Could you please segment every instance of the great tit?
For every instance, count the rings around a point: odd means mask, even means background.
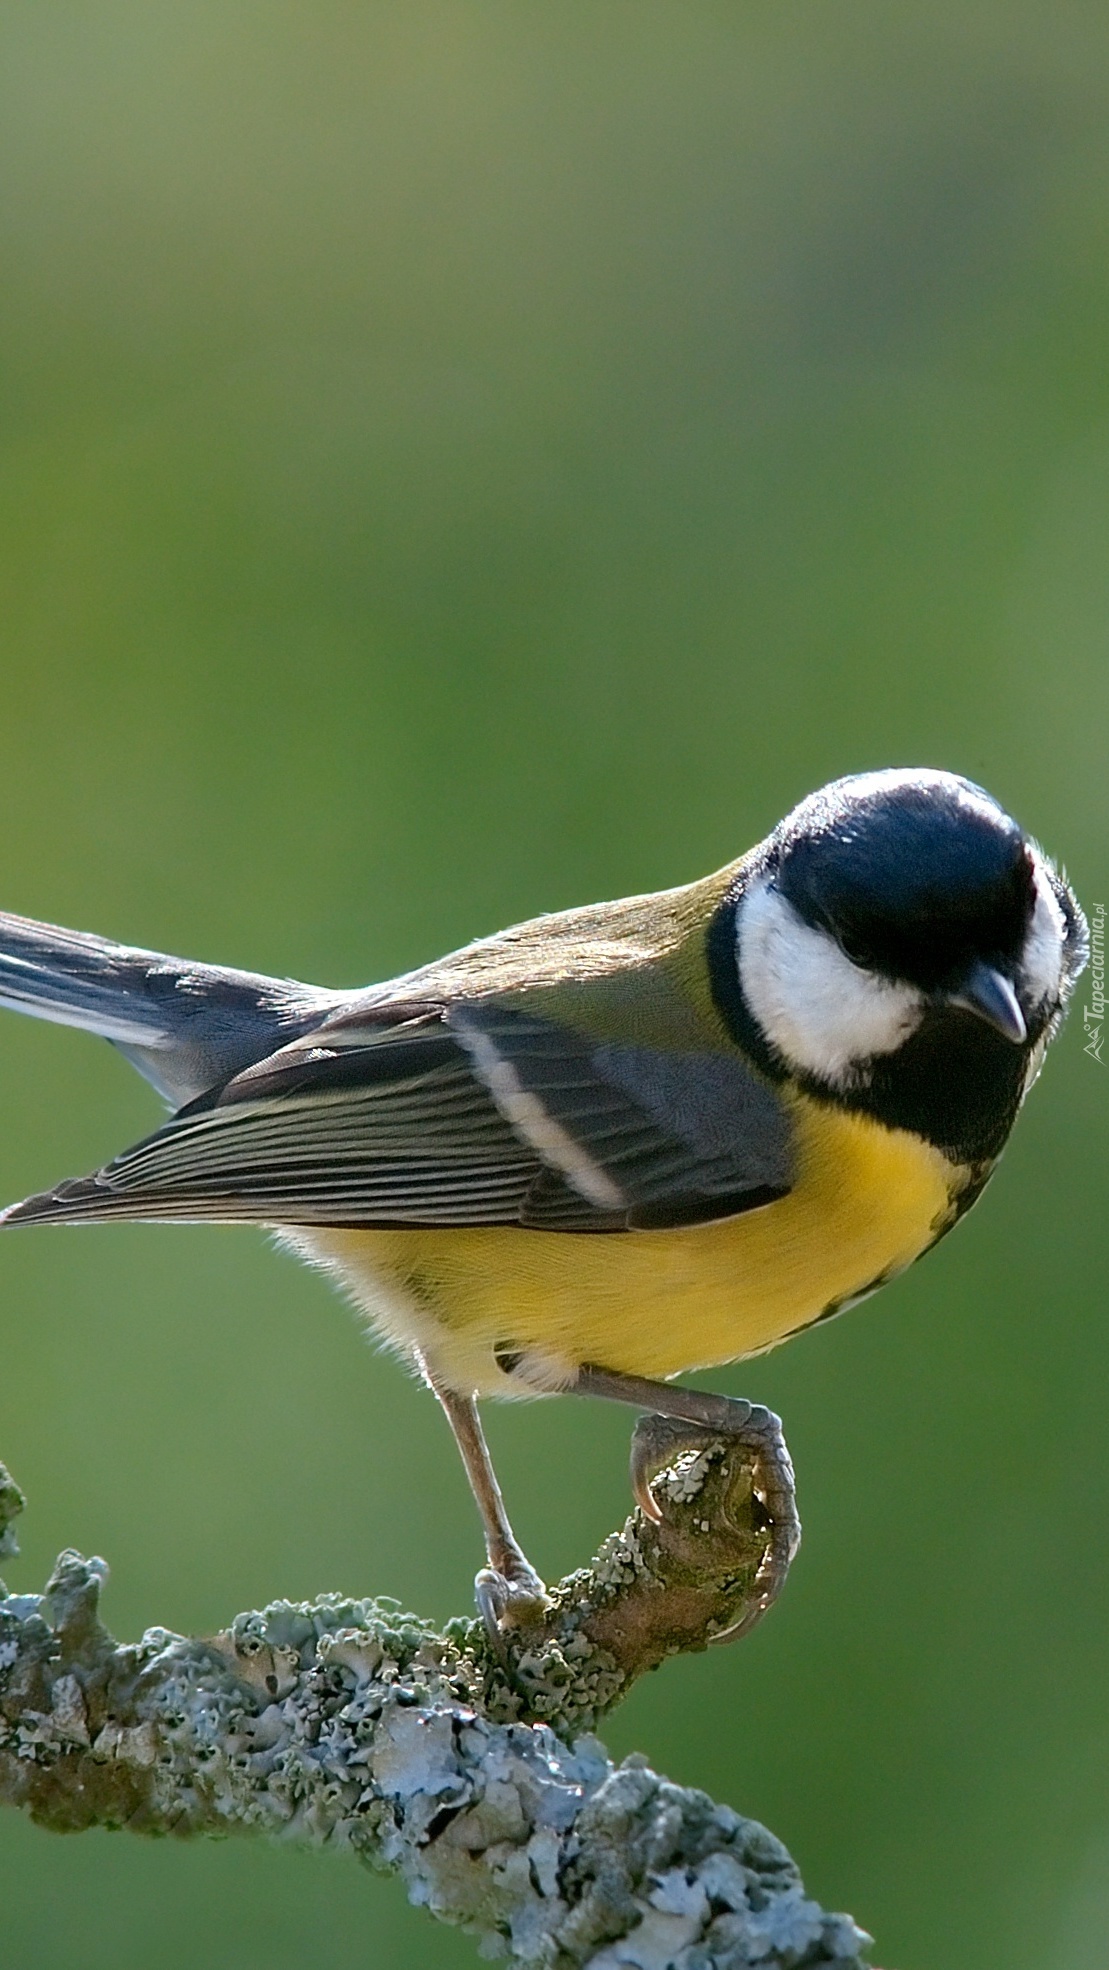
[[[106,1036],[176,1109],[162,1128],[97,1171],[8,1208],[4,1225],[120,1219],[259,1222],[342,1283],[381,1340],[422,1373],[451,1420],[484,1523],[488,1558],[478,1598],[490,1623],[523,1620],[545,1590],[513,1535],[483,1440],[476,1399],[584,1391],[637,1404],[683,1428],[691,1441],[732,1433],[753,1446],[772,1532],[756,1613],[777,1593],[798,1538],[791,1469],[777,1419],[758,1406],[671,1385],[670,1377],[756,1354],[872,1293],[943,1236],[983,1191],[1087,956],[1086,924],[1069,885],[1037,846],[982,788],[944,771],[890,770],[843,778],[807,798],[742,859],[688,886],[536,918],[378,986],[344,993],[175,959],[8,915],[0,916],[0,1003]],[[636,1437],[632,1483],[645,1510],[657,1515],[649,1484],[657,1463],[649,1431]]]

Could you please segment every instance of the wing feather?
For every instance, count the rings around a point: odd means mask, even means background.
[[[522,1225],[537,1229],[611,1231],[693,1222],[734,1214],[780,1196],[790,1183],[790,1127],[776,1096],[737,1056],[664,1054],[647,1048],[603,1045],[564,1025],[488,1000],[385,1019],[378,1008],[360,1023],[346,1015],[243,1072],[216,1093],[205,1096],[91,1177],[64,1184],[5,1212],[6,1223],[116,1218],[247,1221],[311,1225],[426,1226]]]

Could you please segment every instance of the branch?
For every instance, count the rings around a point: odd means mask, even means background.
[[[605,1542],[590,1567],[561,1581],[542,1620],[510,1636],[502,1664],[476,1622],[452,1621],[442,1633],[385,1599],[275,1603],[203,1641],[152,1628],[138,1644],[116,1644],[97,1614],[105,1563],[63,1552],[43,1594],[0,1597],[0,1798],[55,1831],[100,1826],[179,1835],[252,1832],[349,1849],[366,1863],[401,1874],[411,1900],[482,1938],[483,1953],[549,1969],[797,1970],[822,1964],[857,1970],[869,1941],[847,1916],[828,1914],[805,1897],[798,1871],[783,1846],[760,1825],[658,1776],[637,1756],[615,1767],[589,1731],[640,1674],[680,1650],[702,1648],[750,1610],[769,1529],[741,1450],[721,1445],[679,1457],[654,1487],[665,1516],[657,1527],[637,1512]],[[16,1550],[10,1524],[24,1501],[0,1465],[0,1554]]]

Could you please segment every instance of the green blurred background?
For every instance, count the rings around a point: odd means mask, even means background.
[[[927,761],[980,777],[1065,860],[1088,907],[1105,897],[1109,707],[1109,17],[1099,4],[932,4],[405,4],[0,3],[0,892],[6,907],[173,951],[347,985],[384,975],[530,912],[691,878],[741,851],[811,786],[858,767]],[[863,1311],[723,1380],[782,1409],[798,1466],[807,1539],[782,1607],[748,1644],[670,1666],[617,1713],[607,1738],[764,1819],[793,1846],[813,1893],[863,1919],[896,1970],[1102,1970],[1109,1959],[1109,1340],[1104,1317],[1106,1088],[1072,1022],[992,1190],[959,1235]],[[329,1288],[247,1230],[123,1228],[17,1235],[0,1243],[0,1450],[31,1499],[12,1586],[33,1590],[67,1542],[112,1561],[106,1617],[126,1637],[154,1622],[208,1632],[241,1606],[322,1589],[385,1590],[435,1616],[467,1608],[479,1539],[452,1445],[430,1400],[369,1348]],[[467,1965],[475,1953],[349,1863],[235,1843],[173,1848],[99,1834],[61,1841],[8,1814],[0,1823],[0,1948],[26,1970],[326,1964]],[[7,1199],[94,1164],[157,1121],[154,1098],[108,1049],[58,1027],[0,1021],[0,1193]],[[580,1560],[626,1509],[626,1417],[567,1401],[493,1414],[490,1435],[525,1543],[551,1575]]]

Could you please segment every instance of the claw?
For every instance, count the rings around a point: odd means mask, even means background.
[[[486,1632],[486,1636],[503,1667],[507,1667],[507,1653],[501,1625],[501,1618],[508,1601],[508,1582],[491,1568],[482,1568],[475,1577],[474,1586],[475,1602]]]
[[[663,1514],[656,1502],[650,1488],[650,1479],[646,1473],[637,1469],[634,1460],[634,1442],[633,1444],[633,1459],[631,1471],[631,1487],[634,1499],[645,1517],[657,1524],[662,1522]]]
[[[475,1577],[475,1601],[491,1645],[502,1665],[507,1667],[506,1633],[540,1618],[551,1605],[545,1584],[526,1560],[513,1564],[510,1571],[502,1571],[490,1565],[481,1569]]]
[[[753,1453],[752,1480],[769,1522],[767,1547],[753,1584],[753,1604],[737,1624],[712,1639],[718,1643],[737,1639],[751,1630],[778,1597],[800,1542],[800,1524],[796,1507],[793,1469],[779,1418],[763,1406],[723,1397],[699,1398],[704,1406],[700,1420],[650,1414],[639,1417],[633,1433],[630,1462],[631,1488],[641,1510],[657,1524],[663,1515],[650,1489],[652,1481],[682,1450],[697,1450],[715,1442],[732,1441]]]
[[[686,1448],[697,1447],[712,1439],[703,1432],[694,1432],[689,1424],[652,1413],[640,1417],[636,1423],[631,1440],[629,1472],[633,1497],[645,1516],[656,1524],[662,1522],[663,1514],[651,1491],[652,1481]]]
[[[734,1641],[749,1633],[778,1598],[800,1543],[801,1527],[796,1505],[794,1472],[779,1417],[760,1406],[751,1417],[754,1430],[747,1438],[759,1455],[752,1475],[756,1493],[761,1499],[771,1525],[767,1549],[755,1577],[753,1605],[740,1621],[712,1638],[714,1645]]]

